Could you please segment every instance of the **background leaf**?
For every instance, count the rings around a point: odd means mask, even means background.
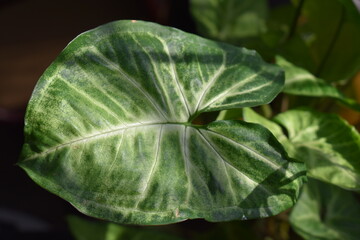
[[[360,23],[359,18],[354,11],[353,7],[349,7],[350,1],[328,0],[325,5],[322,0],[314,0],[310,1],[305,1],[302,11],[301,20],[298,25],[297,32],[306,42],[309,46],[311,50],[311,54],[317,69],[313,72],[316,76],[328,81],[338,81],[352,77],[356,72],[360,70],[360,48],[357,46],[360,41]]]
[[[274,120],[286,128],[289,135],[289,141],[293,144],[297,151],[295,158],[303,160],[306,164],[308,173],[311,177],[349,189],[359,190],[360,186],[360,163],[358,157],[360,154],[360,136],[356,129],[348,124],[338,116],[333,114],[328,114],[302,109],[291,110],[276,116]]]
[[[283,148],[265,128],[257,125],[236,121],[219,121],[203,126],[194,125],[190,122],[203,112],[258,105],[268,103],[280,92],[283,84],[283,73],[278,67],[265,63],[255,52],[211,41],[167,27],[139,21],[118,21],[100,27],[82,34],[70,43],[40,79],[28,106],[25,131],[26,136],[20,164],[35,182],[72,203],[79,210],[89,215],[122,223],[145,224],[162,224],[183,221],[189,218],[204,218],[209,221],[223,221],[263,217],[279,213],[293,205],[304,177],[303,164],[290,161]]]
[[[87,220],[83,218],[75,216],[68,216],[67,221],[72,234],[76,240],[141,240],[145,239],[158,240],[180,240],[181,238],[174,235],[167,234],[160,231],[138,228],[127,226],[122,226],[117,224],[105,222]]]
[[[360,164],[358,158],[360,151],[360,136],[356,129],[348,124],[336,115],[317,112],[307,109],[302,109],[290,110],[275,116],[274,121],[270,121],[251,110],[246,108],[243,111],[245,121],[256,123],[260,124],[269,129],[274,135],[283,145],[287,151],[290,157],[305,162],[308,176],[348,189],[359,190]],[[282,130],[281,126],[286,128]],[[286,131],[287,136],[285,135],[284,130]]]
[[[285,73],[285,84],[283,92],[294,95],[306,96],[315,97],[330,97],[334,98],[338,100],[347,106],[355,110],[360,111],[360,104],[357,103],[356,100],[348,98],[344,95],[335,87],[325,81],[321,79],[316,77],[306,70],[298,67],[289,62],[283,58],[277,55],[276,59],[276,63],[284,69]]]
[[[359,226],[360,222],[360,207],[358,199],[352,193],[331,185],[314,180],[309,180],[309,182],[305,185],[300,198],[295,207],[294,207],[290,216],[290,222],[295,231],[305,239],[310,240],[354,240],[358,239],[360,232]]]
[[[231,43],[239,42],[242,39],[256,36],[266,31],[267,4],[267,0],[250,1],[252,0],[191,0],[191,11],[197,25],[198,32],[202,35],[206,37]]]

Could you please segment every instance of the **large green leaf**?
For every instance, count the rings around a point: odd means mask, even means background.
[[[360,112],[360,105],[354,99],[348,98],[341,93],[338,89],[325,81],[321,79],[316,77],[306,70],[296,66],[279,56],[276,56],[276,63],[284,69],[285,73],[285,84],[283,92],[294,95],[308,96],[313,97],[329,97],[334,98],[338,100],[347,106]]]
[[[255,52],[211,41],[167,27],[139,21],[117,21],[84,33],[71,42],[44,74],[39,81],[28,106],[25,125],[25,141],[20,164],[37,183],[67,200],[84,213],[122,223],[159,224],[181,221],[190,218],[204,218],[210,221],[220,221],[263,217],[277,213],[291,206],[294,202],[303,179],[303,165],[288,161],[286,153],[270,132],[260,126],[237,121],[217,121],[205,126],[196,126],[191,122],[199,113],[230,108],[252,106],[269,102],[281,91],[284,75],[278,67],[265,63]]]
[[[355,240],[359,239],[360,233],[360,206],[359,202],[352,193],[334,186],[314,180],[309,180],[308,184],[305,185],[300,198],[293,210],[290,216],[290,222],[295,231],[307,240]]]
[[[197,29],[203,36],[232,43],[235,43],[244,38],[253,37],[265,32],[266,28],[267,4],[266,0],[259,0],[255,1],[249,0],[190,0],[191,7],[191,11],[197,25]]]
[[[306,163],[308,175],[314,178],[337,185],[343,188],[355,190],[360,190],[360,162],[358,157],[360,156],[360,136],[356,129],[348,124],[337,115],[321,113],[305,109],[291,110],[278,115],[274,118],[275,122],[269,120],[261,116],[250,109],[244,109],[243,114],[246,121],[260,124],[268,128],[283,145],[291,157],[297,159]],[[280,126],[276,122],[284,126],[287,131],[288,139]]]
[[[290,140],[297,150],[296,158],[301,159],[306,163],[308,171],[308,175],[317,179],[337,185],[344,188],[356,190],[360,190],[360,163],[359,159],[360,153],[360,136],[356,129],[351,126],[338,116],[334,114],[329,114],[321,113],[304,109],[293,110],[280,114],[275,117],[275,121],[284,126],[288,132]]]

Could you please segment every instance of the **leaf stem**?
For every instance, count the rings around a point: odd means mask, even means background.
[[[291,39],[294,35],[296,31],[298,20],[300,16],[305,0],[300,0],[300,2],[297,7],[296,10],[294,17],[292,21],[289,34],[287,38],[287,40]]]
[[[341,8],[340,18],[336,28],[335,33],[334,33],[330,43],[322,59],[316,72],[315,76],[319,77],[323,71],[324,69],[324,67],[329,58],[329,57],[333,50],[335,44],[339,37],[340,32],[344,22],[345,15],[345,11],[343,5]]]
[[[260,106],[264,117],[269,118],[271,118],[273,114],[272,111],[272,110],[269,104],[264,104],[266,105],[262,105]]]
[[[289,107],[289,96],[285,94],[282,96],[281,102],[281,106],[280,111],[283,112],[287,111]]]

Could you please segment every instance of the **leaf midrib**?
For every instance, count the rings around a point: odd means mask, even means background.
[[[75,143],[82,142],[87,140],[100,138],[103,136],[110,135],[126,130],[134,128],[150,126],[163,125],[172,125],[187,126],[195,128],[201,128],[205,127],[201,125],[196,125],[186,122],[150,122],[148,123],[144,123],[134,124],[128,125],[113,129],[107,131],[101,132],[73,140],[51,147],[47,150],[43,152],[37,153],[23,160],[24,161],[33,160],[40,156],[45,155],[46,155],[57,150],[57,149],[65,147]]]

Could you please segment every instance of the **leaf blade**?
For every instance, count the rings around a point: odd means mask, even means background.
[[[204,218],[210,221],[224,221],[243,217],[254,218],[275,214],[294,203],[304,176],[302,164],[289,162],[282,148],[268,132],[260,127],[238,122],[220,122],[204,126],[197,126],[190,123],[190,119],[201,112],[240,106],[251,106],[269,101],[280,92],[283,82],[283,73],[278,67],[265,63],[255,52],[211,41],[167,27],[139,21],[118,21],[100,27],[82,34],[68,45],[40,79],[28,106],[25,128],[25,142],[22,153],[22,160],[19,164],[35,182],[70,202],[79,210],[89,215],[124,223],[147,224],[162,224],[182,221],[189,218]],[[251,167],[258,167],[257,175],[249,171],[247,176],[253,180],[252,185],[246,186],[249,180],[244,175],[245,169],[239,166],[239,157],[233,155],[229,161],[237,166],[234,170],[219,157],[228,153],[216,145],[229,146],[233,144],[232,149],[237,151]],[[247,137],[255,138],[265,155],[270,154],[270,161],[239,145],[248,145]],[[209,129],[215,132],[226,130],[223,134],[233,136],[233,141],[217,138]],[[250,134],[241,138],[231,135],[231,129]],[[282,180],[277,186],[266,185],[268,181]],[[236,93],[245,86],[246,94]],[[245,182],[244,186],[238,186],[239,179]],[[251,159],[256,159],[256,166],[251,164]],[[264,198],[260,202],[255,200],[260,196]],[[260,69],[264,71],[260,74],[256,73]]]
[[[357,158],[360,150],[360,136],[356,130],[339,117],[337,115],[321,113],[305,109],[299,109],[297,110],[292,110],[276,116],[274,120],[285,127],[289,133],[289,139],[296,148],[298,153],[295,158],[303,159],[307,166],[309,176],[330,183],[334,184],[346,189],[358,190],[360,181],[360,165]]]
[[[349,192],[331,185],[314,180],[310,180],[308,184],[306,184],[299,200],[297,204],[294,208],[290,216],[290,222],[296,232],[306,239],[357,239],[359,235],[359,229],[355,226],[358,226],[360,220],[359,215],[360,210],[358,202],[354,196]]]
[[[285,71],[285,84],[283,92],[288,94],[304,96],[317,97],[330,97],[336,99],[345,105],[355,110],[360,111],[360,104],[356,102],[356,100],[347,97],[343,94],[335,87],[323,80],[314,76],[309,72],[292,64],[283,58],[277,55],[276,60],[277,64],[282,67]]]

